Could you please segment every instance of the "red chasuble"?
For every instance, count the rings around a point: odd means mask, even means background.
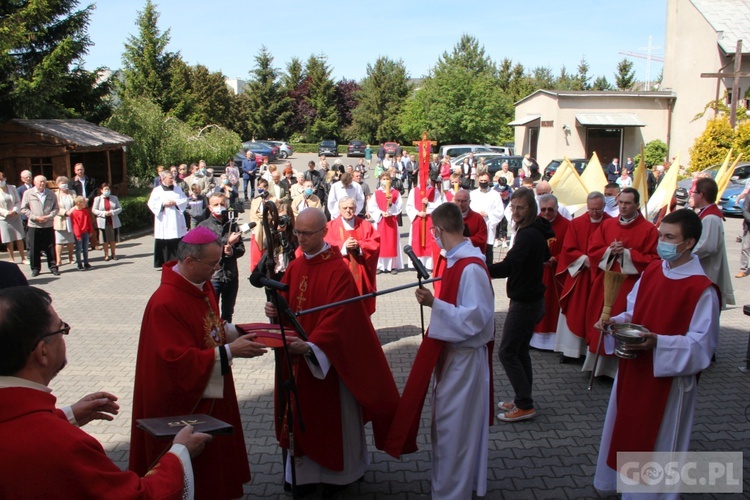
[[[673,451],[654,449],[672,382],[672,377],[653,377],[653,350],[638,351],[637,357],[632,359],[620,359],[617,380],[617,410],[607,462],[611,468],[616,469],[617,452]],[[646,326],[650,331],[663,335],[685,335],[689,328],[692,316],[702,293],[713,283],[706,277],[697,275],[678,280],[672,280],[663,275],[662,262],[658,260],[651,263],[643,273],[639,287],[633,312],[633,323]],[[679,287],[679,307],[675,307],[674,287]]]
[[[445,341],[430,338],[428,329],[416,356],[399,404],[384,450],[389,454],[397,458],[404,454],[411,453],[418,450],[416,439],[420,423],[422,410],[431,378]],[[484,260],[473,257],[458,260],[452,267],[446,269],[443,276],[441,291],[437,298],[455,306],[459,289],[461,276],[465,267],[471,264],[477,264],[487,269]],[[494,419],[494,397],[492,359],[494,341],[487,343],[488,349],[489,370],[490,378],[490,389],[489,393],[490,405],[489,422],[492,426]]]
[[[557,271],[557,278],[564,281],[560,296],[560,310],[566,317],[568,327],[577,337],[584,338],[586,330],[586,312],[591,290],[591,283],[594,275],[598,274],[596,269],[582,267],[575,276],[571,276],[567,268],[580,257],[587,254],[592,233],[599,229],[601,222],[610,218],[607,214],[603,214],[603,220],[599,223],[592,223],[588,213],[572,220],[564,238],[562,248],[558,257]]]
[[[302,357],[296,357],[293,361],[299,395],[299,402],[307,432],[302,433],[295,413],[294,428],[295,456],[308,456],[318,464],[335,471],[343,471],[343,448],[339,381],[343,383],[362,408],[364,422],[372,421],[376,448],[382,450],[399,400],[398,391],[378,338],[361,301],[299,316],[298,320],[309,337],[309,341],[321,349],[330,360],[332,367],[323,381],[315,378]],[[291,261],[282,281],[290,286],[289,291],[283,293],[293,311],[299,311],[357,296],[357,289],[351,274],[337,250],[330,248],[311,259],[303,257]],[[277,437],[282,448],[289,449],[288,433],[278,422],[284,422],[285,408],[276,407]],[[282,377],[287,374],[287,365],[282,351],[280,362]],[[276,391],[281,391],[277,381]]]
[[[249,466],[233,379],[231,371],[223,376],[223,397],[219,399],[202,398],[215,363],[215,347],[226,342],[219,310],[211,282],[206,282],[201,290],[173,271],[174,261],[163,265],[161,284],[149,301],[143,317],[136,366],[129,468],[140,475],[144,475],[171,445],[171,441],[157,439],[136,427],[137,419],[202,413],[208,414],[234,426],[234,434],[216,436],[193,461],[197,498],[237,498],[243,495],[242,484],[250,480]]]
[[[463,218],[464,226],[464,236],[469,238],[473,246],[479,248],[482,253],[486,253],[487,240],[488,240],[487,226],[483,217],[473,210],[469,209],[467,215]],[[440,253],[440,249],[432,238],[433,252],[433,277],[441,277],[446,267],[447,263],[445,258]],[[439,296],[441,286],[441,281],[433,282],[433,287],[436,296]]]
[[[417,216],[411,223],[411,246],[416,256],[422,257],[431,255],[434,244],[434,239],[431,234],[431,229],[433,225],[431,217],[429,214],[424,217]],[[425,190],[425,196],[429,202],[433,202],[437,193],[434,187],[430,186]],[[419,193],[414,190],[414,207],[419,211],[424,211],[422,200],[419,196]]]
[[[383,216],[378,223],[377,230],[381,237],[380,258],[396,258],[399,254],[400,243],[397,216]],[[378,207],[383,212],[388,212],[388,206],[385,193],[382,189],[377,189],[374,194]],[[391,204],[396,203],[400,195],[399,191],[391,188]]]
[[[0,497],[9,499],[18,498],[49,498],[53,497],[74,499],[93,498],[144,499],[148,498],[183,499],[183,469],[180,461],[174,454],[166,453],[144,478],[131,471],[122,471],[107,456],[100,443],[88,433],[69,423],[61,410],[55,409],[56,398],[51,394],[30,388],[13,387],[0,389],[0,441],[3,447],[0,457]]]
[[[380,235],[374,228],[371,223],[358,217],[353,218],[354,230],[346,230],[340,216],[328,223],[328,231],[325,239],[331,246],[341,250],[344,246],[344,241],[352,236],[358,242],[360,250],[348,251],[343,260],[350,269],[360,295],[368,294],[377,290],[376,283],[376,272],[380,249]],[[368,315],[372,315],[375,311],[377,299],[373,298],[364,300]]]
[[[563,284],[563,278],[556,275],[556,264],[545,265],[543,269],[543,282],[545,286],[545,314],[540,322],[535,326],[534,331],[540,333],[552,333],[556,332],[560,308],[559,303],[559,299]],[[564,217],[558,214],[551,225],[556,237],[547,240],[550,256],[559,260],[559,255],[561,251],[565,237],[570,225],[570,221]]]
[[[624,248],[630,249],[630,256],[638,274],[630,275],[626,278],[618,295],[612,307],[611,315],[615,316],[625,310],[627,296],[649,263],[658,258],[656,247],[658,239],[658,232],[654,225],[648,221],[639,214],[635,220],[627,225],[621,225],[618,217],[601,222],[599,230],[593,233],[589,245],[589,255],[591,268],[596,269],[609,245],[616,240],[623,243]],[[589,304],[587,310],[586,339],[590,351],[595,352],[600,334],[593,326],[599,319],[602,311],[604,298],[604,273],[600,271],[593,281]],[[619,256],[609,268],[613,271],[621,271]],[[601,355],[605,354],[602,346]]]

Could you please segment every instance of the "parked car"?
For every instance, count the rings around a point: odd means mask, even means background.
[[[441,158],[447,155],[453,158],[471,152],[477,153],[482,152],[493,152],[490,148],[482,145],[474,144],[450,144],[441,146],[439,151],[439,155]]]
[[[256,162],[261,163],[263,157],[268,157],[271,163],[276,161],[278,153],[278,147],[275,151],[273,147],[272,147],[257,141],[250,141],[242,143],[242,146],[245,151],[250,150],[256,155]],[[257,158],[258,154],[262,158]]]
[[[256,141],[274,147],[278,148],[278,158],[285,159],[289,157],[293,154],[293,150],[292,146],[288,143],[283,141],[260,140],[262,141]]]
[[[508,162],[509,166],[509,171],[513,173],[514,177],[518,177],[518,171],[521,169],[523,157],[516,155],[502,155],[492,152],[481,152],[474,155],[475,160],[477,163],[483,158],[492,179],[497,171],[501,170],[503,162]],[[451,167],[460,167],[467,156],[468,158],[468,153],[451,159]],[[538,165],[534,160],[531,170],[532,170],[532,180],[535,174],[538,176]]]
[[[737,182],[744,182],[750,178],[750,162],[740,162],[735,168],[732,178],[732,181]],[[706,169],[701,172],[710,175],[710,177],[715,179],[717,173],[721,166],[722,165],[715,165]],[[678,182],[678,187],[683,187],[689,190],[692,187],[693,181],[692,177],[688,177]]]
[[[319,146],[318,152],[318,156],[332,156],[337,157],[338,155],[337,146],[337,142],[334,140],[322,140]]]
[[[742,206],[737,203],[737,197],[745,189],[745,182],[732,182],[725,190],[718,202],[718,206],[722,211],[724,215],[742,217]],[[747,196],[743,201],[743,203],[749,203],[750,201]]]
[[[395,155],[396,153],[397,148],[399,147],[399,143],[395,142],[384,142],[383,146],[387,155]]]
[[[499,154],[511,156],[515,154],[514,153],[513,148],[505,146],[499,146],[485,145],[485,147]]]
[[[543,175],[543,180],[548,181],[552,177],[564,160],[565,159],[554,159],[545,167]],[[588,159],[584,158],[580,159],[569,159],[578,173],[582,174],[588,163]]]
[[[363,157],[365,156],[365,150],[367,145],[365,141],[353,140],[348,143],[347,150],[347,157],[352,157],[356,156]]]

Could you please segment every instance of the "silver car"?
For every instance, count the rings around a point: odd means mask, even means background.
[[[278,155],[279,159],[285,159],[293,155],[293,149],[290,144],[284,141],[259,140],[261,141],[256,142],[266,143],[267,145],[276,146],[279,148],[279,153]]]

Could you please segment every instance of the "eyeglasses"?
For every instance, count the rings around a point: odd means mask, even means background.
[[[540,212],[554,212],[555,210],[555,208],[549,207],[547,208],[542,208],[541,207]]]
[[[220,259],[214,263],[208,263],[196,258],[194,258],[192,259],[198,262],[211,267],[211,268],[215,268],[218,267],[221,262],[221,259]]]
[[[43,340],[43,339],[57,334],[68,335],[71,329],[70,325],[65,322],[63,322],[63,326],[61,329],[51,332],[45,334],[39,337],[38,341],[36,342]]]
[[[432,226],[430,229],[431,232],[433,237],[436,237],[436,230],[438,230],[439,229],[442,233],[443,229],[443,228],[439,226]]]
[[[293,234],[298,237],[302,236],[306,237],[310,237],[315,234],[325,229],[325,225],[324,227],[314,231],[300,231],[296,229],[292,230]]]

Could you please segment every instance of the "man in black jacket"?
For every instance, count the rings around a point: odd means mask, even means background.
[[[92,224],[95,226],[96,222],[91,213],[91,208],[93,205],[93,201],[97,194],[97,189],[96,180],[93,178],[85,175],[85,170],[82,163],[77,163],[74,167],[74,171],[76,175],[74,181],[74,188],[77,195],[82,196],[87,200],[87,210],[92,220]],[[92,235],[90,243],[91,249],[95,250],[99,243],[98,240],[98,231],[95,231]]]
[[[510,303],[503,330],[498,351],[498,357],[515,392],[514,400],[497,404],[501,410],[498,420],[511,422],[533,418],[536,412],[532,397],[532,370],[529,348],[535,325],[541,320],[545,312],[543,273],[544,264],[550,257],[547,240],[556,236],[548,221],[537,216],[538,210],[533,189],[519,188],[512,194],[510,203],[513,222],[517,228],[513,244],[503,261],[488,266],[492,278],[507,278],[506,288]]]
[[[227,322],[231,322],[238,291],[239,281],[237,259],[244,255],[245,249],[243,241],[234,221],[228,219],[228,200],[222,193],[214,193],[209,198],[209,206],[210,216],[198,225],[211,229],[220,238],[223,248],[222,257],[214,273],[211,281],[217,296],[220,300],[221,318]],[[209,266],[214,263],[204,263]]]

